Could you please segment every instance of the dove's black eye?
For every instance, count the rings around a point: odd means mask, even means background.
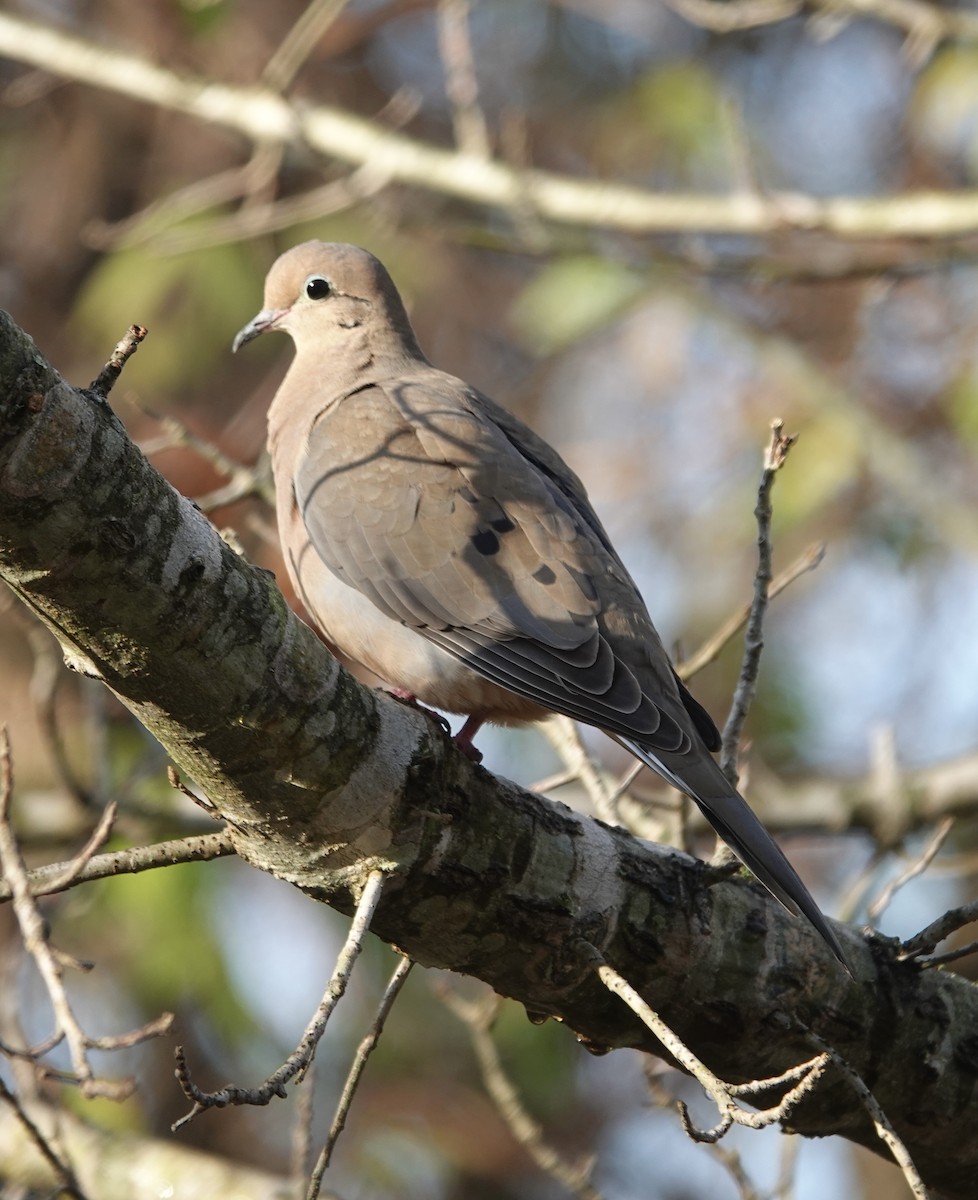
[[[326,298],[331,294],[332,288],[330,282],[324,277],[320,275],[311,275],[306,281],[304,285],[305,294],[312,300],[320,300]]]

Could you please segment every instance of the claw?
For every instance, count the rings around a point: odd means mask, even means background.
[[[459,732],[453,736],[450,723],[442,714],[420,703],[414,693],[402,688],[391,688],[387,693],[399,702],[424,714],[437,723],[446,735],[451,737],[457,747],[467,758],[476,763],[481,763],[483,756],[480,750],[473,745],[473,739],[483,723],[483,719],[474,715],[467,718]]]

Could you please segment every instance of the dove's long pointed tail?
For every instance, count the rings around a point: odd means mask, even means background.
[[[654,755],[637,743],[622,739],[622,743],[640,760],[694,800],[718,834],[768,890],[793,914],[804,916],[820,935],[846,970],[851,971],[839,941],[811,895],[784,854],[758,818],[739,794],[730,787],[713,759],[702,759],[715,768],[714,787],[697,789],[704,794],[694,794],[688,780],[682,780]]]

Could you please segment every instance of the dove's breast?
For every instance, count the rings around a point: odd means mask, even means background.
[[[475,714],[494,724],[523,724],[548,717],[549,711],[485,679],[415,630],[381,612],[362,592],[344,583],[326,567],[305,538],[303,550],[295,561],[291,557],[286,563],[297,593],[330,644],[345,658],[366,668],[389,686],[412,693],[421,702],[454,714]],[[297,545],[299,538],[286,544]]]

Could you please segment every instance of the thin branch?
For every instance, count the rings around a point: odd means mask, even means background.
[[[795,1180],[797,1175],[800,1140],[798,1135],[785,1133],[780,1140],[780,1159],[778,1177],[772,1193],[772,1200],[792,1200],[795,1193]]]
[[[772,574],[771,524],[772,517],[771,493],[776,475],[783,465],[796,438],[783,434],[783,422],[776,420],[771,423],[771,438],[765,453],[764,467],[759,485],[756,508],[758,559],[754,583],[754,593],[744,637],[744,655],[729,717],[723,730],[720,760],[723,771],[735,787],[737,782],[736,762],[742,731],[755,690],[763,645],[763,625],[767,607]]]
[[[569,778],[579,781],[585,790],[599,818],[610,824],[620,823],[617,808],[612,798],[614,790],[603,775],[600,769],[588,755],[575,722],[565,716],[557,716],[542,724],[542,731],[567,767]]]
[[[935,949],[937,945],[951,934],[966,925],[978,920],[978,899],[950,910],[912,937],[904,942],[899,955],[901,959],[914,958],[929,953]]]
[[[89,248],[104,250],[140,244],[159,234],[160,230],[205,211],[256,192],[274,183],[281,161],[280,148],[259,143],[246,163],[207,176],[152,202],[121,219],[111,222],[100,218],[88,221],[81,230],[81,238]]]
[[[172,111],[183,112],[214,125],[234,129],[258,142],[303,143],[322,156],[357,165],[369,164],[391,180],[511,211],[529,202],[540,217],[559,224],[647,232],[691,231],[754,235],[795,230],[820,230],[842,237],[948,237],[978,230],[978,191],[919,192],[893,197],[817,197],[795,193],[713,195],[658,192],[536,170],[519,170],[497,160],[487,160],[426,144],[334,107],[316,106],[300,109],[266,87],[239,88],[204,79],[184,77],[144,59],[5,13],[0,14],[0,52],[8,58]]]
[[[253,201],[230,215],[213,217],[202,224],[160,233],[150,229],[145,235],[140,228],[137,239],[127,239],[126,243],[152,240],[154,249],[163,254],[182,254],[224,243],[240,241],[287,229],[297,224],[346,211],[381,192],[391,181],[391,175],[368,161],[341,178],[297,195],[275,200]]]
[[[290,1157],[291,1163],[290,1175],[293,1200],[303,1200],[307,1190],[307,1178],[311,1153],[312,1127],[314,1112],[316,1065],[313,1061],[305,1073],[305,1087],[297,1091],[296,1117],[293,1126]]]
[[[340,952],[331,978],[318,1008],[295,1050],[275,1072],[256,1088],[244,1088],[231,1084],[215,1092],[205,1093],[194,1083],[182,1046],[175,1048],[176,1069],[175,1074],[186,1097],[194,1103],[192,1109],[170,1127],[174,1132],[206,1110],[234,1105],[265,1106],[275,1097],[286,1098],[286,1085],[295,1080],[301,1081],[312,1062],[330,1016],[345,992],[354,966],[360,953],[374,913],[380,901],[385,881],[384,871],[376,870],[370,873],[361,895],[346,939]]]
[[[96,855],[88,860],[80,869],[76,869],[75,860],[45,865],[26,872],[25,877],[30,897],[39,897],[61,892],[84,883],[125,874],[133,874],[183,863],[210,861],[217,858],[231,856],[236,853],[226,833],[220,831],[209,834],[193,836]],[[14,894],[10,882],[4,879],[0,884],[0,903],[10,900]]]
[[[597,974],[608,990],[621,998],[653,1033],[675,1060],[701,1084],[716,1104],[720,1114],[720,1122],[710,1130],[701,1130],[692,1125],[685,1103],[679,1102],[680,1115],[685,1131],[694,1141],[716,1143],[736,1124],[757,1130],[786,1119],[794,1108],[816,1085],[831,1061],[831,1056],[827,1051],[786,1071],[780,1076],[739,1085],[728,1084],[710,1071],[622,976],[606,963],[597,965]],[[749,1113],[736,1102],[738,1097],[749,1097],[770,1089],[791,1085],[776,1106]]]
[[[159,414],[133,400],[136,408],[161,426],[163,432],[156,437],[146,439],[138,445],[147,457],[178,447],[191,449],[228,479],[228,483],[195,500],[200,510],[207,512],[250,496],[257,496],[274,505],[274,491],[269,472],[257,466],[245,466],[230,458],[212,442],[195,433],[177,419],[168,415]]]
[[[929,1195],[905,1145],[896,1133],[893,1127],[873,1093],[847,1061],[811,1030],[807,1033],[808,1040],[821,1051],[844,1076],[868,1112],[879,1137],[890,1150],[895,1161],[900,1168],[913,1195],[920,1200],[928,1200]]]
[[[149,332],[145,327],[135,324],[130,326],[126,334],[118,343],[97,377],[90,385],[90,390],[102,399],[106,399],[130,357],[136,352]]]
[[[875,925],[888,907],[896,893],[908,883],[922,874],[933,861],[939,852],[955,823],[954,817],[946,817],[940,824],[919,856],[881,890],[880,894],[868,907],[868,916],[871,923]]]
[[[74,885],[93,859],[96,853],[108,840],[111,835],[119,807],[115,802],[110,802],[106,807],[96,826],[85,845],[74,858],[69,861],[62,872],[49,882],[49,893],[64,892]],[[31,893],[34,897],[39,894],[31,888]],[[27,880],[30,887],[30,873]]]
[[[33,667],[29,687],[29,693],[36,712],[38,723],[47,744],[51,762],[62,785],[79,807],[90,812],[97,808],[96,799],[92,790],[84,785],[71,764],[59,723],[57,704],[58,689],[64,676],[63,654],[50,630],[41,624],[27,610],[17,609],[18,618],[23,613],[27,641],[33,656]]]
[[[749,619],[752,605],[746,602],[739,611],[735,612],[690,656],[677,665],[677,672],[685,683],[715,660],[726,646],[737,634]],[[797,579],[820,565],[824,558],[826,548],[824,543],[816,543],[811,546],[783,571],[772,580],[768,592],[768,601],[774,599]]]
[[[319,1197],[324,1175],[329,1166],[336,1143],[345,1126],[346,1120],[369,1056],[376,1047],[382,1034],[388,1016],[413,965],[412,961],[405,956],[401,956],[382,997],[370,1028],[359,1044],[336,1109],[328,1136],[311,1175],[305,1200],[315,1200]]]
[[[590,1181],[594,1166],[593,1156],[587,1156],[574,1163],[568,1161],[544,1140],[542,1128],[527,1112],[515,1087],[503,1069],[498,1050],[491,1034],[499,1010],[500,1000],[496,995],[481,1003],[468,1002],[444,984],[435,986],[436,994],[455,1016],[466,1025],[487,1091],[501,1117],[515,1138],[524,1148],[539,1168],[581,1200],[601,1200],[601,1194]]]
[[[908,56],[912,65],[920,66],[941,42],[948,39],[971,40],[978,38],[978,16],[969,10],[933,5],[916,0],[811,0],[811,5],[822,18],[842,21],[870,18],[902,30],[906,35]],[[666,0],[670,7],[690,23],[721,34],[779,23],[799,14],[807,6],[800,0]]]
[[[932,968],[949,964],[971,955],[978,951],[978,939],[938,955],[933,955],[917,959],[918,964],[923,968]]]
[[[276,91],[283,92],[291,85],[302,66],[333,23],[341,14],[349,0],[313,0],[307,6],[267,63],[261,77],[263,84]]]
[[[11,891],[14,911],[27,952],[31,955],[44,982],[54,1013],[57,1030],[64,1034],[75,1074],[73,1078],[58,1072],[48,1072],[65,1081],[79,1084],[85,1097],[99,1096],[121,1100],[130,1095],[136,1085],[132,1079],[106,1079],[95,1076],[88,1058],[88,1050],[113,1050],[128,1047],[166,1032],[172,1021],[171,1014],[164,1014],[155,1021],[127,1034],[95,1038],[84,1033],[73,1012],[63,983],[63,971],[66,964],[80,966],[56,951],[49,942],[46,924],[34,902],[25,865],[10,824],[10,810],[13,792],[13,769],[9,740],[5,726],[0,728],[0,868]]]
[[[781,22],[798,14],[804,6],[804,0],[664,0],[672,9],[690,23],[720,34],[746,30]]]
[[[490,158],[490,142],[485,117],[479,105],[477,76],[469,29],[470,0],[438,0],[438,34],[439,50],[445,77],[445,91],[452,108],[454,133],[457,147],[461,153],[485,160]]]

